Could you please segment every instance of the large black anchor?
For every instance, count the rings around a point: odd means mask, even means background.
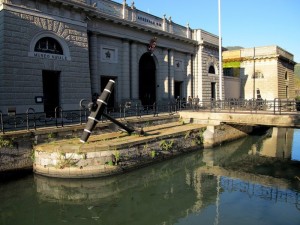
[[[97,124],[100,120],[102,115],[120,127],[125,130],[130,134],[134,132],[136,132],[136,130],[127,126],[108,115],[103,112],[106,106],[110,96],[113,90],[115,82],[114,80],[109,80],[105,88],[100,96],[97,100],[93,107],[91,107],[91,113],[89,117],[88,116],[88,121],[85,128],[80,140],[81,142],[85,143],[88,139],[93,130]],[[143,130],[142,130],[137,133],[143,134]]]

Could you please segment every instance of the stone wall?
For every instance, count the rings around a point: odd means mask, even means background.
[[[167,137],[167,138],[141,142],[134,145],[123,145],[116,149],[112,148],[105,151],[88,152],[80,151],[70,153],[56,152],[49,153],[40,151],[36,151],[33,155],[33,149],[32,140],[20,141],[11,148],[0,148],[0,173],[12,171],[18,171],[26,169],[32,169],[33,164],[35,169],[40,174],[57,177],[66,177],[66,172],[72,175],[73,178],[85,177],[104,176],[115,174],[145,166],[152,163],[174,157],[181,154],[203,148],[203,147],[211,147],[217,145],[243,137],[252,132],[252,126],[228,125],[218,125],[214,129],[213,139],[201,132],[205,131],[196,130]],[[60,134],[60,138],[65,135]]]
[[[102,151],[97,150],[94,152],[89,149],[88,152],[77,150],[68,153],[58,152],[49,152],[38,150],[35,151],[33,169],[35,173],[51,177],[74,178],[100,177],[122,173],[164,160],[198,149],[202,148],[201,135],[200,130],[195,130],[188,133],[179,133],[162,139],[156,138],[153,140],[147,140],[143,142],[137,142],[134,144],[127,144],[121,145],[116,148],[109,149]]]
[[[0,135],[0,172],[16,171],[30,168],[32,169],[34,155],[33,154],[33,146],[37,144],[50,142],[56,140],[66,140],[72,138],[78,138],[78,141],[82,133],[85,125],[80,125],[76,126],[59,128],[54,127],[35,130],[10,132]],[[156,125],[169,122],[178,121],[179,117],[176,115],[172,116],[168,115],[161,115],[158,117],[130,118],[126,121],[120,121],[124,123],[127,122],[131,125],[138,128],[149,125]],[[105,122],[101,123],[98,123],[97,127],[93,130],[93,134],[102,134],[111,132],[119,129],[116,125],[111,122]]]
[[[0,109],[3,113],[7,112],[7,107],[16,107],[17,113],[25,113],[27,109],[31,107],[38,111],[44,111],[43,104],[35,102],[35,96],[44,96],[43,89],[43,71],[59,71],[60,99],[60,106],[66,109],[71,109],[78,108],[78,103],[81,99],[90,97],[90,85],[88,49],[87,29],[86,24],[75,20],[69,20],[32,11],[25,10],[11,11],[8,7],[0,12],[5,17],[5,22],[2,29],[4,42],[2,43],[1,54],[6,55],[3,59],[4,66],[1,80],[2,80],[0,105]],[[44,37],[51,37],[58,41],[63,49],[63,55],[38,52],[34,50],[36,43]],[[44,10],[41,4],[40,12]],[[53,7],[53,14],[57,8]]]

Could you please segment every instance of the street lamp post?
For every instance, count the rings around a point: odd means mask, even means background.
[[[256,77],[255,70],[255,46],[253,49],[253,101],[255,98],[255,81]]]
[[[222,72],[223,74],[222,65],[222,45],[221,28],[221,0],[218,0],[218,23],[219,27],[218,25],[219,31],[219,99],[222,100]]]

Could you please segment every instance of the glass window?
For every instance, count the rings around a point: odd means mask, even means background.
[[[213,74],[215,74],[215,70],[214,66],[210,66],[209,69],[208,73]]]
[[[223,68],[223,72],[224,76],[233,77],[240,77],[240,68]]]
[[[229,76],[229,77],[233,76],[233,72],[232,68],[224,68],[223,71],[224,76]]]
[[[34,51],[38,52],[42,52],[46,53],[55,54],[63,55],[63,50],[61,46],[58,41],[53,38],[49,37],[45,37],[43,38],[42,38],[37,42],[35,46]]]

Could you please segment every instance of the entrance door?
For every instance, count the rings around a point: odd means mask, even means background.
[[[43,91],[44,109],[44,113],[45,111],[47,117],[54,117],[55,115],[55,108],[59,106],[59,82],[60,72],[58,71],[44,71],[42,72],[43,82]]]
[[[181,100],[182,97],[181,92],[182,82],[178,81],[175,81],[174,84],[174,96],[177,100],[178,96]]]
[[[115,92],[116,86],[115,86],[111,94],[110,95],[107,105],[107,108],[114,108],[115,96]],[[102,76],[101,79],[101,91],[102,93],[107,84],[110,79],[112,80],[116,80],[115,79],[114,77],[110,77]],[[101,93],[97,93],[100,95],[101,95]]]
[[[216,84],[217,83],[213,82],[211,84],[211,99],[212,99],[216,100]]]
[[[142,103],[142,105],[151,105],[155,103],[156,99],[156,75],[155,77],[156,68],[154,60],[150,53],[145,53],[141,58],[139,62],[139,97]]]

